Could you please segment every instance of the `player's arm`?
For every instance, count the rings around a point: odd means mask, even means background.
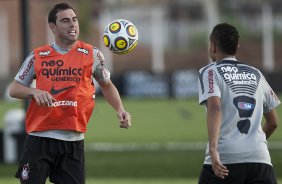
[[[123,128],[127,128],[131,126],[131,115],[127,112],[126,112],[124,108],[118,91],[112,82],[110,78],[110,73],[107,69],[104,63],[104,57],[102,53],[96,48],[94,48],[94,60],[96,64],[94,65],[93,66],[93,76],[97,82],[98,82],[103,94],[105,98],[108,102],[115,110],[120,121],[120,127]]]
[[[54,102],[55,100],[48,92],[44,91],[34,88],[30,87],[31,84],[33,80],[35,72],[34,71],[34,54],[32,53],[31,52],[24,62],[11,85],[9,91],[10,96],[16,98],[23,99],[30,98],[34,98],[38,105],[42,105],[44,106],[51,105],[53,100]]]
[[[11,85],[10,88],[9,93],[11,97],[21,99],[31,98],[33,97],[34,89],[30,87],[26,86],[18,81],[16,80],[14,80]]]
[[[38,89],[26,86],[18,81],[16,80],[14,80],[11,85],[9,93],[11,97],[16,98],[23,99],[30,98],[34,98],[37,104],[43,106],[51,106],[52,102],[55,101],[56,101],[48,92]]]
[[[199,103],[203,105],[205,104],[207,108],[207,116],[206,116],[208,132],[209,144],[209,153],[211,157],[212,164],[212,168],[216,176],[221,178],[225,178],[228,174],[227,168],[223,165],[221,163],[218,151],[217,152],[219,136],[221,124],[221,92],[219,86],[219,82],[215,72],[211,64],[206,67],[202,68],[199,72],[199,81],[198,79],[199,85]]]
[[[217,151],[218,142],[220,130],[221,122],[221,107],[220,98],[215,96],[214,96],[207,99],[207,125],[208,131],[209,145],[209,149],[210,153],[213,153]]]
[[[278,125],[278,119],[277,114],[275,109],[272,109],[270,112],[264,113],[265,123],[263,126],[263,131],[265,132],[266,136],[266,138],[269,138],[276,129]]]
[[[212,162],[212,166],[213,170],[215,173],[215,175],[223,179],[227,176],[228,176],[228,172],[227,168],[223,165],[221,164],[218,151],[217,152],[219,136],[221,124],[221,106],[220,97],[214,96],[207,98],[207,126],[208,130],[209,148],[209,152],[211,156]]]
[[[264,95],[265,99],[263,107],[263,114],[265,119],[265,123],[262,128],[263,128],[264,133],[265,131],[266,138],[269,138],[278,126],[278,117],[275,109],[279,104],[280,106],[280,101],[279,99],[268,83],[265,79],[266,78],[262,77],[262,86],[264,93]]]
[[[127,112],[125,110],[122,104],[122,102],[118,91],[114,85],[111,81],[107,81],[109,82],[100,82],[99,84],[105,98],[114,109],[116,110],[118,118],[119,118],[120,122],[120,127],[123,128],[127,128],[131,126],[131,115]]]

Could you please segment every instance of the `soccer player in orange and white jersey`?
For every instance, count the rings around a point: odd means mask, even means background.
[[[78,18],[73,8],[69,4],[63,3],[55,5],[49,13],[48,20],[49,26],[55,37],[55,42],[35,49],[26,59],[11,85],[10,96],[21,99],[31,98],[31,102],[26,115],[26,130],[28,134],[25,143],[16,177],[20,179],[21,183],[30,184],[44,184],[49,176],[51,182],[56,183],[79,184],[85,183],[84,159],[84,135],[90,117],[95,104],[95,92],[94,79],[98,82],[104,96],[117,113],[121,128],[129,128],[131,125],[131,117],[129,113],[125,111],[118,91],[111,81],[110,77],[110,73],[105,66],[103,54],[96,48],[88,44],[78,40],[79,32],[79,27]],[[35,77],[36,81],[36,88],[29,87]]]

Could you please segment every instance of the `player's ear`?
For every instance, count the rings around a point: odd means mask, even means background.
[[[214,41],[210,41],[211,47],[211,53],[216,53],[216,48],[217,50],[216,45]]]
[[[50,22],[49,25],[50,30],[54,33],[55,33],[56,27],[56,25],[54,23]]]

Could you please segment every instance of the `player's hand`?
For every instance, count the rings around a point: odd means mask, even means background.
[[[117,114],[117,115],[120,121],[120,128],[129,128],[131,125],[131,116],[128,112],[124,111],[121,112]]]
[[[47,91],[45,91],[38,89],[35,88],[33,91],[32,95],[35,100],[37,104],[37,105],[42,106],[51,106],[54,101],[55,103],[56,99],[51,96]]]
[[[212,168],[216,176],[222,179],[225,179],[228,175],[229,171],[226,166],[222,165],[220,160],[219,155],[217,151],[213,151],[215,152],[210,153],[212,162]]]

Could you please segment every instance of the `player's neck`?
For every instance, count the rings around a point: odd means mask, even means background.
[[[76,43],[76,42],[69,44],[63,43],[59,41],[55,41],[56,45],[62,49],[65,50],[70,50]]]
[[[216,61],[219,61],[224,59],[225,58],[235,58],[235,55],[231,55],[225,54],[219,53],[221,54],[217,54],[216,57]]]

